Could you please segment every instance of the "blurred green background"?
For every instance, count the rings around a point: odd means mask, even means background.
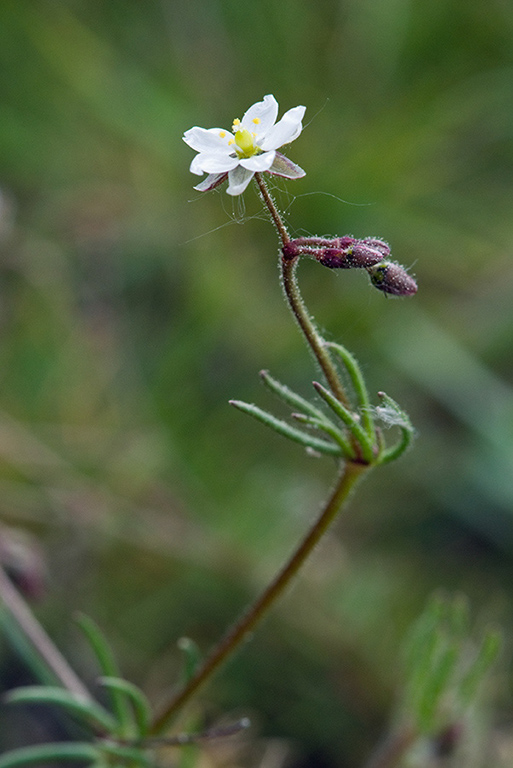
[[[273,745],[272,761],[297,766],[353,766],[364,758],[387,725],[399,673],[398,644],[432,590],[441,587],[468,593],[478,617],[499,621],[508,631],[513,619],[513,311],[513,5],[499,0],[339,0],[264,0],[252,3],[230,0],[4,0],[0,7],[0,510],[4,543],[23,532],[45,566],[45,592],[34,605],[41,622],[87,680],[94,680],[95,667],[71,619],[77,609],[94,616],[112,641],[125,674],[160,703],[179,675],[178,637],[191,635],[205,651],[273,574],[319,506],[334,475],[330,460],[316,460],[228,406],[231,397],[280,409],[257,379],[263,367],[307,396],[316,371],[282,300],[276,269],[277,241],[252,187],[235,201],[223,191],[199,195],[188,167],[193,154],[180,137],[192,125],[227,127],[266,92],[275,94],[282,112],[300,103],[307,106],[305,131],[286,153],[308,172],[302,181],[273,180],[276,196],[294,234],[377,235],[392,243],[394,257],[416,273],[420,291],[414,299],[385,300],[358,271],[337,274],[308,261],[299,275],[310,307],[331,340],[344,342],[361,361],[373,392],[383,389],[407,408],[419,433],[414,449],[395,465],[375,471],[272,617],[201,697],[209,717],[252,715],[257,744]],[[3,711],[1,748],[67,734],[67,725],[48,714]],[[19,658],[3,640],[0,647],[1,681],[6,687],[33,680]],[[503,720],[511,710],[508,648],[506,644],[499,701]]]

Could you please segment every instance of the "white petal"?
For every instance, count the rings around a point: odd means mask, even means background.
[[[227,189],[227,193],[233,196],[241,194],[246,188],[254,175],[253,172],[246,169],[240,166],[229,172],[228,177],[229,181],[229,185]]]
[[[204,171],[202,165],[202,158],[204,158],[204,154],[198,154],[192,159],[189,169],[191,173],[198,175],[203,175]]]
[[[272,174],[292,179],[301,178],[306,175],[305,171],[286,157],[280,153],[276,152],[274,161],[268,172]]]
[[[208,173],[227,172],[232,166],[230,163],[230,157],[225,153],[206,153],[200,153],[194,157],[190,165],[190,171],[197,175],[201,175],[204,173]]]
[[[230,171],[239,164],[239,159],[225,154],[202,153],[196,157],[197,163],[196,167],[201,168],[203,172],[210,173],[222,173]]]
[[[241,121],[242,126],[252,132],[256,133],[257,137],[266,133],[271,129],[275,122],[278,114],[278,104],[273,95],[266,95],[263,100],[251,106],[244,115]],[[259,121],[257,123],[253,122],[255,119]]]
[[[266,150],[276,149],[285,144],[289,143],[299,136],[302,130],[302,119],[307,108],[303,106],[298,106],[287,111],[278,123],[272,127],[260,144],[261,149]]]
[[[217,150],[222,150],[228,148],[228,141],[233,138],[231,132],[218,128],[206,129],[198,127],[193,127],[184,133],[183,138],[184,142],[193,149],[199,152],[211,152]]]
[[[209,191],[215,188],[227,178],[228,173],[222,173],[220,174],[211,174],[207,176],[207,178],[194,187],[195,190],[202,191]]]
[[[252,157],[240,160],[240,165],[245,168],[253,172],[258,172],[267,171],[273,163],[275,156],[275,150],[261,154],[252,156]]]

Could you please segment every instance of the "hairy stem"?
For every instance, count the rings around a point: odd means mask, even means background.
[[[9,615],[9,620],[13,620],[16,626],[29,641],[46,667],[62,686],[72,693],[87,701],[93,701],[90,693],[43,629],[18,591],[5,573],[4,569],[0,567],[0,598]]]
[[[350,410],[351,406],[329,351],[325,345],[325,341],[319,332],[305,305],[300,292],[296,276],[296,269],[300,257],[295,257],[291,259],[281,259],[281,273],[283,289],[290,309],[318,363],[334,396]],[[272,219],[280,236],[283,246],[290,242],[290,237],[273,200],[260,173],[255,173],[255,178],[264,201],[269,210]]]
[[[236,650],[259,621],[266,615],[297,573],[307,558],[335,518],[343,503],[347,501],[356,482],[368,468],[365,464],[347,463],[343,468],[332,492],[320,514],[292,555],[265,590],[229,630],[207,658],[194,676],[185,687],[167,706],[154,723],[151,732],[157,734],[163,731],[184,706],[219,668],[226,659]]]
[[[188,683],[168,704],[152,726],[151,733],[155,735],[163,731],[203,685],[210,679],[228,657],[233,654],[259,621],[266,615],[294,577],[332,522],[343,503],[347,500],[356,482],[369,467],[365,462],[349,461],[342,468],[334,488],[319,516],[280,571],[253,604],[247,609],[215,647]],[[333,396],[349,410],[351,405],[341,382],[330,352],[310,315],[303,301],[296,278],[297,256],[290,259],[281,258],[282,284],[289,307],[319,365],[325,376]],[[290,242],[290,237],[276,206],[260,173],[254,175],[262,198],[268,209],[283,246]],[[354,440],[356,452],[360,458],[358,447]]]

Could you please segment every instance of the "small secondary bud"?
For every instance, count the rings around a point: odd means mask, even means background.
[[[415,281],[406,271],[402,266],[396,263],[387,261],[386,260],[367,269],[372,283],[377,289],[385,293],[398,296],[414,295],[417,291],[417,285]]]

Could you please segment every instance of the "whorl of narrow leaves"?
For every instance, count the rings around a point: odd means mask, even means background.
[[[340,344],[325,342],[325,347],[339,359],[349,377],[352,387],[353,404],[349,409],[319,382],[313,382],[314,389],[331,412],[329,415],[317,405],[308,400],[274,378],[266,370],[260,373],[263,382],[269,390],[294,410],[291,414],[292,419],[311,431],[301,430],[255,405],[232,399],[230,404],[286,437],[302,445],[315,455],[324,454],[352,461],[359,461],[370,465],[386,463],[398,458],[408,447],[414,435],[414,430],[407,415],[394,400],[380,391],[381,406],[372,407],[360,367],[354,356]],[[390,427],[395,426],[400,430],[401,436],[398,442],[389,447],[385,445],[382,433],[375,425],[375,419]],[[314,432],[323,433],[324,437],[317,436]]]

